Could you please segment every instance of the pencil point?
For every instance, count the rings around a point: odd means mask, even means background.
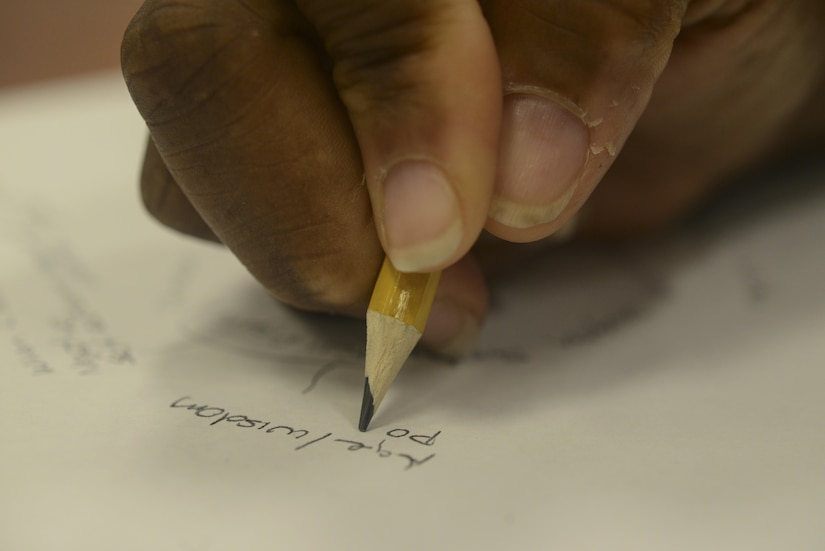
[[[362,433],[366,431],[375,411],[373,395],[370,388],[369,378],[365,378],[364,394],[362,404],[359,425],[359,429]]]

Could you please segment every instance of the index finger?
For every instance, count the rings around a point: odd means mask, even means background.
[[[148,0],[134,18],[124,38],[122,54],[125,80],[166,166],[191,203],[221,241],[227,245],[255,277],[279,299],[303,308],[362,315],[382,256],[373,221],[359,151],[348,117],[329,79],[329,69],[305,20],[289,3],[258,0],[224,2]]]

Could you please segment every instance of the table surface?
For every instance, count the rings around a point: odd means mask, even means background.
[[[119,45],[125,27],[142,2],[137,0],[4,0],[0,4],[0,88],[92,71],[117,68],[119,61]]]

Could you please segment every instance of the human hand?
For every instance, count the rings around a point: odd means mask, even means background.
[[[416,271],[446,268],[425,338],[435,348],[456,353],[468,343],[486,313],[486,292],[481,270],[468,253],[483,229],[507,241],[536,241],[556,233],[578,214],[577,231],[586,235],[625,234],[656,229],[687,212],[729,176],[785,146],[822,136],[823,109],[817,102],[825,61],[821,35],[825,8],[819,0],[660,0],[565,1],[555,0],[448,0],[437,2],[361,0],[318,2],[306,0],[148,0],[130,25],[123,42],[123,70],[129,89],[152,134],[141,183],[145,203],[159,220],[183,232],[224,242],[275,297],[302,308],[363,316],[384,250],[399,268]]]

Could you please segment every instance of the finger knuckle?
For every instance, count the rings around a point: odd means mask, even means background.
[[[351,110],[366,110],[382,104],[399,93],[414,88],[419,77],[417,62],[425,57],[435,46],[434,30],[441,25],[445,10],[434,10],[428,3],[371,1],[358,2],[330,2],[321,10],[308,10],[308,15],[323,40],[325,49],[333,64],[333,80]]]
[[[241,27],[231,13],[217,13],[204,3],[193,0],[149,0],[132,20],[125,31],[121,47],[121,65],[127,86],[139,110],[151,127],[198,111],[206,103],[220,95],[223,86],[235,75],[239,75],[239,59],[244,57],[243,45],[256,37],[257,31],[254,27]]]

